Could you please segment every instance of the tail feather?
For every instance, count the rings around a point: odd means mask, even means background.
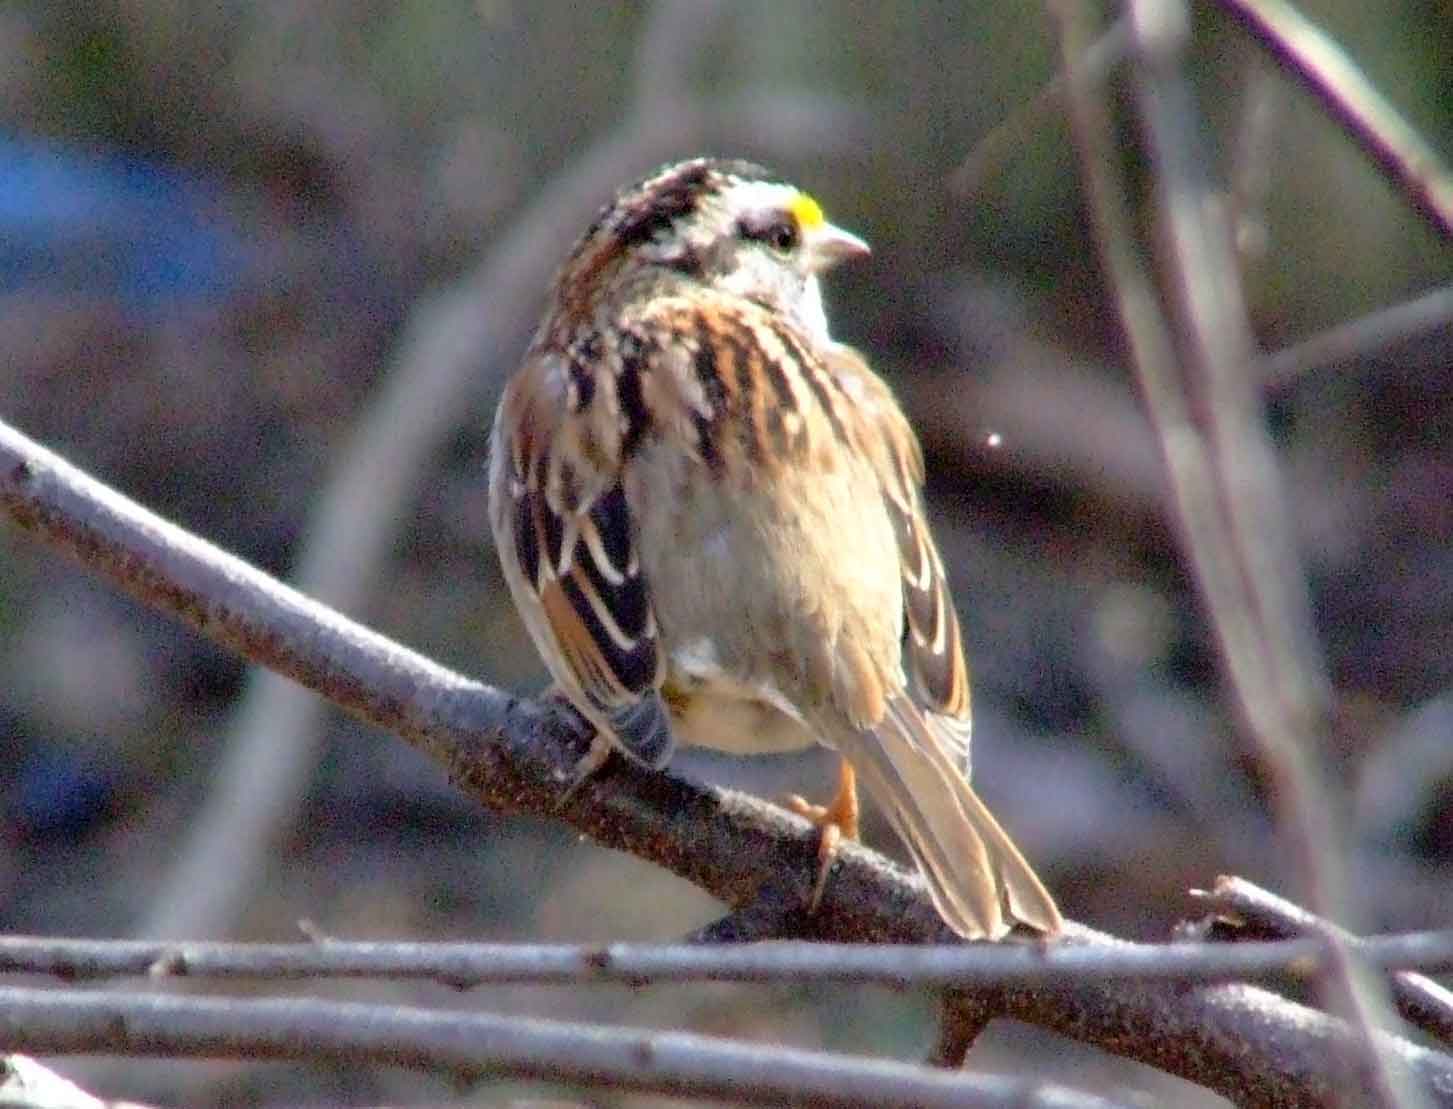
[[[1063,921],[1052,899],[1014,844],[975,793],[951,756],[955,748],[952,736],[939,735],[938,720],[924,714],[902,694],[891,699],[884,719],[872,729],[856,730],[838,739],[840,752],[848,758],[926,876],[935,905],[947,923],[967,939],[1001,939],[1018,921],[1052,935],[1060,930]]]
[[[912,798],[919,795],[909,789],[895,764],[870,736],[847,755],[868,792],[877,802],[926,879],[931,897],[942,918],[957,932],[969,939],[998,939],[1008,931],[996,893],[993,873],[983,846],[967,825],[960,825],[961,837],[944,836]],[[897,798],[909,799],[899,804]]]

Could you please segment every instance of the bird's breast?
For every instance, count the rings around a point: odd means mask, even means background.
[[[896,539],[876,481],[866,465],[850,461],[827,472],[785,468],[769,480],[741,483],[723,481],[682,453],[663,448],[646,448],[628,471],[627,491],[642,561],[670,671],[667,685],[676,690],[684,740],[695,742],[712,729],[691,723],[714,700],[717,714],[733,713],[733,730],[753,724],[772,735],[747,750],[786,749],[806,743],[801,720],[838,698],[857,680],[844,667],[868,667],[878,687],[901,687],[902,586]],[[687,693],[701,702],[688,712]],[[718,740],[708,745],[735,748]]]

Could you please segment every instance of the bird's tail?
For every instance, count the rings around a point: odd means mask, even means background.
[[[934,904],[950,927],[966,938],[999,940],[1018,922],[1052,935],[1060,930],[1063,920],[1050,894],[969,783],[950,753],[963,745],[936,716],[924,714],[905,694],[890,698],[884,718],[878,725],[835,736],[840,753],[848,760],[907,847],[927,881]]]

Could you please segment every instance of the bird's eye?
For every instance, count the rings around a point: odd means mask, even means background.
[[[783,253],[788,253],[795,249],[799,241],[799,233],[795,224],[788,221],[778,221],[771,224],[767,229],[764,237],[766,242],[776,250]]]
[[[800,231],[795,221],[784,218],[760,224],[743,222],[740,227],[740,233],[743,238],[763,242],[776,251],[784,254],[791,253],[800,243]]]

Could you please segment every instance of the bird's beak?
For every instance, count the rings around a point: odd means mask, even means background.
[[[832,224],[824,222],[806,232],[805,239],[806,257],[809,271],[814,274],[821,273],[844,261],[865,256],[871,253],[868,244],[857,236]]]

